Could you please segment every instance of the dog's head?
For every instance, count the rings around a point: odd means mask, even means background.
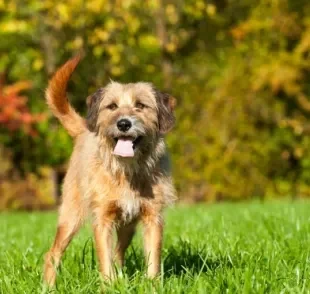
[[[129,84],[121,84],[116,82],[112,82],[105,87],[98,90],[92,95],[87,98],[88,112],[86,120],[87,124],[89,130],[97,135],[105,138],[111,148],[114,155],[124,157],[136,157],[149,151],[161,136],[171,130],[174,125],[175,120],[173,112],[176,102],[174,98],[168,94],[158,91],[150,84],[141,82]]]

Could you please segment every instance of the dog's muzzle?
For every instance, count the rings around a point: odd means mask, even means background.
[[[144,134],[144,129],[142,124],[137,119],[130,117],[120,117],[116,123],[116,125],[118,132],[117,136],[113,137],[116,143],[113,154],[123,157],[134,157],[136,148],[139,143],[142,139]]]

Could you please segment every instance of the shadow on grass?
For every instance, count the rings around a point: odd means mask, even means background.
[[[220,266],[220,261],[208,255],[205,246],[201,247],[195,246],[187,242],[181,240],[177,246],[171,246],[165,250],[166,256],[163,256],[164,272],[165,276],[180,275],[187,273],[194,275],[199,274],[206,272],[210,270],[214,270]]]
[[[180,241],[177,245],[164,248],[162,261],[163,263],[163,268],[165,277],[169,277],[173,275],[177,275],[188,274],[195,275],[207,272],[208,271],[213,271],[219,267],[223,266],[226,267],[232,267],[232,265],[228,258],[221,256],[223,257],[218,258],[207,253],[205,246],[197,246],[193,245],[188,242],[180,240]],[[134,275],[138,271],[145,271],[146,268],[143,254],[141,250],[136,250],[133,246],[129,251],[126,260],[126,272],[130,275]]]

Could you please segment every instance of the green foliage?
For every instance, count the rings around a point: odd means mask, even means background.
[[[190,70],[186,71],[187,76],[176,89],[182,89],[183,100],[179,114],[178,130],[169,141],[176,150],[174,157],[181,167],[175,170],[180,188],[194,185],[200,198],[207,194],[210,199],[231,198],[235,199],[256,196],[275,195],[291,193],[309,194],[309,190],[301,185],[309,185],[309,173],[306,167],[309,161],[309,125],[308,121],[310,108],[309,91],[307,84],[310,67],[309,56],[310,51],[309,42],[309,5],[301,5],[290,11],[289,1],[260,1],[248,11],[245,16],[234,23],[227,26],[223,39],[228,46],[222,45],[219,53],[212,58],[206,54],[196,52],[189,58]]]
[[[250,204],[227,204],[181,207],[167,212],[163,252],[162,276],[153,281],[146,278],[141,233],[133,239],[133,245],[128,249],[124,271],[120,273],[116,282],[102,285],[99,278],[98,263],[92,237],[91,228],[87,227],[74,239],[65,253],[57,281],[56,293],[100,293],[101,285],[106,293],[253,293],[306,293],[310,287],[309,253],[309,202],[282,203]],[[1,230],[0,235],[0,292],[9,294],[14,293],[41,293],[43,255],[51,245],[56,223],[56,213],[6,213],[0,215]]]
[[[294,194],[309,195],[310,173],[309,125],[310,99],[309,75],[310,65],[310,6],[307,0],[205,1],[113,1],[103,0],[89,1],[73,0],[62,2],[33,0],[24,2],[1,0],[0,5],[1,23],[0,50],[5,53],[0,56],[0,72],[6,73],[8,84],[30,79],[33,87],[27,92],[30,111],[34,113],[48,113],[43,96],[48,79],[58,66],[81,49],[87,53],[71,83],[71,101],[81,113],[85,113],[85,98],[97,88],[108,82],[110,78],[124,82],[151,81],[159,88],[166,89],[178,98],[177,127],[167,138],[172,155],[175,181],[181,196],[197,199],[234,199]],[[21,133],[5,136],[5,145],[12,150],[15,162],[23,171],[35,171],[42,164],[57,166],[67,160],[72,150],[72,142],[55,120],[49,116],[49,120],[39,122],[36,128],[39,135],[33,138]]]

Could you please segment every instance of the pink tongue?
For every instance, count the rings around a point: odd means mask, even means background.
[[[124,157],[133,157],[134,155],[133,144],[132,140],[128,139],[120,139],[122,138],[118,139],[117,143],[114,149],[113,154],[118,155]]]

